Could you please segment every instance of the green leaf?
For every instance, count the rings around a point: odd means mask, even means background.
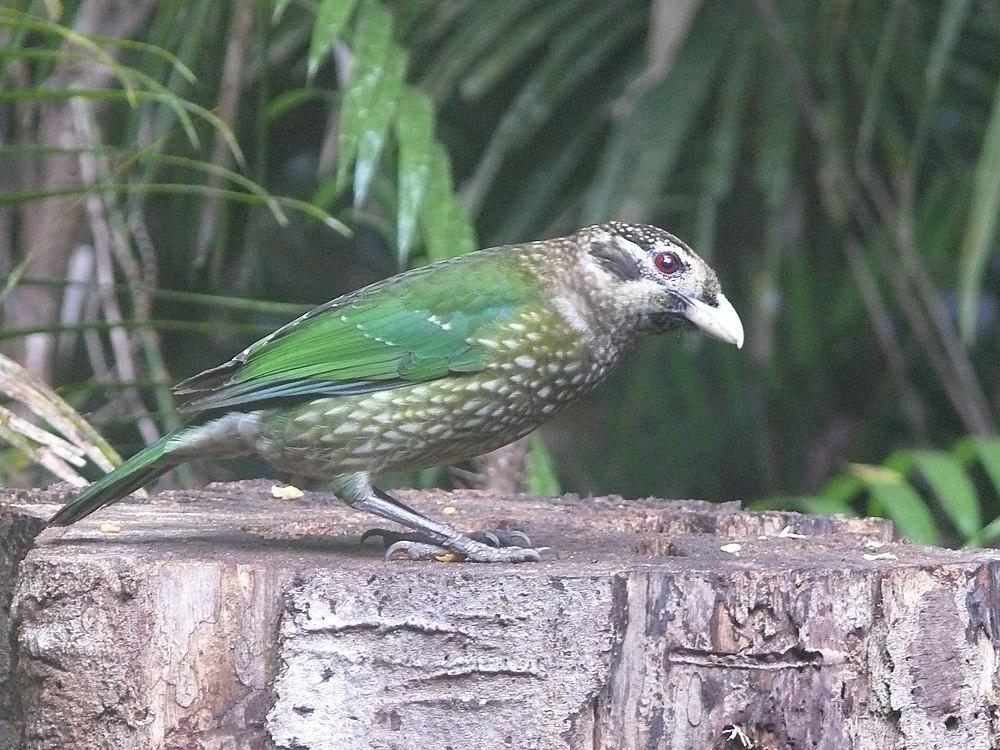
[[[356,4],[357,0],[320,0],[314,21],[308,56],[308,76],[311,81],[319,67],[332,48],[349,19]]]
[[[19,205],[30,202],[70,196],[85,196],[105,190],[132,195],[151,194],[209,196],[253,205],[262,204],[269,205],[273,203],[280,207],[288,207],[299,211],[346,236],[351,236],[350,228],[317,206],[294,198],[269,196],[265,197],[255,193],[248,193],[218,188],[203,184],[191,184],[105,181],[93,186],[75,186],[33,191],[20,191],[9,193],[0,193],[0,206]]]
[[[293,318],[308,312],[314,306],[294,303],[280,302],[157,288],[142,285],[124,284],[107,285],[88,281],[76,281],[60,278],[43,278],[27,277],[20,280],[19,284],[61,288],[72,287],[94,289],[112,289],[117,293],[133,293],[137,288],[155,299],[172,301],[185,305],[200,305],[214,308],[234,310]]]
[[[804,497],[799,500],[799,504],[803,512],[810,514],[821,515],[833,515],[856,516],[858,512],[848,503],[842,503],[837,500],[820,495],[815,497]]]
[[[390,49],[392,37],[392,18],[388,12],[375,2],[367,2],[361,9],[352,42],[352,50],[355,56],[350,78],[344,95],[339,124],[335,192],[338,196],[344,189],[362,137],[369,124],[373,111],[380,105],[376,98],[378,87]]]
[[[567,19],[578,12],[579,6],[574,2],[561,1],[543,5],[537,13],[521,17],[521,23],[506,34],[501,36],[493,49],[480,61],[473,66],[460,84],[460,90],[464,99],[472,101],[479,98],[495,87],[513,68],[524,63],[540,46],[549,44],[553,38],[566,23]]]
[[[936,545],[939,541],[939,534],[933,518],[927,505],[917,492],[909,485],[903,475],[885,467],[853,464],[851,468],[852,473],[863,482],[870,495],[869,514],[891,518],[897,532],[921,544]]]
[[[915,451],[913,454],[916,467],[927,482],[942,508],[958,529],[966,538],[970,538],[980,531],[982,524],[981,511],[977,494],[974,486],[964,471],[960,462],[948,453],[935,451]]]
[[[407,54],[401,49],[393,44],[388,51],[381,75],[372,92],[370,105],[367,110],[367,121],[359,139],[357,160],[355,168],[354,191],[354,202],[358,207],[363,203],[386,139],[406,73]]]
[[[471,222],[468,212],[455,196],[452,180],[450,160],[443,146],[435,141],[431,147],[425,199],[421,215],[421,226],[430,262],[460,255],[475,248],[475,242]]]
[[[988,256],[995,241],[1000,203],[1000,85],[994,96],[992,110],[975,173],[968,220],[960,258],[958,295],[959,313],[959,324],[963,339],[967,342],[973,341],[983,281],[987,265]]]
[[[605,59],[609,50],[614,49],[631,30],[630,18],[617,12],[613,5],[607,5],[598,13],[590,14],[577,23],[562,29],[549,44],[543,60],[531,69],[529,77],[518,89],[515,97],[500,119],[489,140],[473,175],[466,186],[465,195],[473,209],[478,209],[504,164],[507,156],[515,147],[528,141],[553,115],[559,103],[573,94]]]
[[[434,116],[433,105],[429,97],[416,89],[406,87],[400,95],[395,125],[396,137],[399,147],[399,160],[397,222],[397,244],[400,268],[406,267],[426,189],[433,136]]]
[[[955,448],[956,456],[967,463],[977,460],[981,464],[997,495],[1000,496],[1000,437],[990,437],[986,438],[970,437],[957,444]]]
[[[532,9],[538,4],[536,0],[506,0],[502,3],[476,3],[471,5],[462,18],[462,23],[471,33],[448,34],[439,45],[435,45],[432,61],[427,65],[424,80],[435,99],[443,99],[453,92],[460,76],[482,55],[507,39],[515,36],[516,30],[509,28],[514,24],[527,18],[529,24],[536,19],[530,17]]]
[[[91,53],[97,62],[107,66],[118,78],[130,107],[137,104],[133,82],[128,72],[89,35],[78,32],[71,28],[36,17],[24,14],[17,10],[0,7],[0,25],[25,28],[45,33],[50,33],[61,37],[66,44],[78,46]]]
[[[336,93],[325,89],[309,88],[299,88],[282,92],[266,103],[263,109],[262,116],[268,126],[298,106],[318,100],[332,107],[337,105],[341,99]]]
[[[291,0],[274,0],[273,5],[272,23],[276,23],[279,22]]]
[[[823,504],[831,507],[850,508],[853,500],[864,488],[862,481],[855,476],[848,474],[841,474],[830,479],[820,492],[817,499]]]
[[[540,435],[536,434],[531,437],[525,465],[525,480],[527,492],[535,495],[554,496],[562,494],[560,485],[550,453],[544,441]]]
[[[245,158],[230,127],[215,114],[195,103],[178,97],[160,86],[158,91],[133,91],[133,98],[143,101],[157,102],[166,104],[179,113],[185,111],[196,115],[212,126],[224,139],[235,160],[242,166],[246,165]],[[0,90],[0,102],[28,100],[68,100],[78,97],[90,100],[130,101],[124,92],[110,89],[52,89],[37,87],[36,88],[15,90]],[[192,144],[197,147],[199,142],[193,127],[185,126]]]
[[[682,148],[710,94],[718,65],[729,48],[731,38],[743,14],[728,5],[720,3],[707,5],[695,20],[689,37],[665,79],[644,94],[630,115],[613,129],[596,177],[587,197],[584,212],[586,221],[602,221],[612,216],[627,219],[647,219],[682,153]]]
[[[1000,517],[992,521],[984,527],[976,539],[970,542],[970,546],[982,546],[994,543],[1000,538]]]
[[[568,187],[573,185],[573,174],[586,154],[586,150],[592,146],[594,135],[600,127],[600,121],[592,118],[586,121],[566,140],[562,147],[549,153],[537,166],[534,179],[525,181],[511,197],[504,211],[505,221],[493,231],[488,239],[489,244],[504,244],[530,236],[538,226],[543,226],[547,218],[558,214]]]

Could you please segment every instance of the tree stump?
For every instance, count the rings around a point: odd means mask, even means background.
[[[0,748],[125,748],[482,750],[486,749],[825,748],[992,748],[1000,746],[997,710],[1000,554],[993,551],[950,551],[894,542],[889,522],[741,511],[736,505],[648,499],[500,496],[479,492],[400,492],[401,499],[466,529],[517,528],[553,549],[542,564],[486,565],[385,561],[376,546],[361,546],[358,535],[373,522],[326,495],[311,492],[296,500],[274,499],[270,482],[256,481],[159,494],[145,503],[121,503],[68,530],[42,530],[42,521],[67,497],[68,489],[0,493],[0,597],[10,602],[0,617]]]

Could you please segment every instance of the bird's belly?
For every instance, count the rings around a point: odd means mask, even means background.
[[[568,360],[540,363],[525,354],[514,361],[495,364],[483,371],[369,394],[321,399],[264,417],[258,443],[259,454],[280,468],[302,474],[327,475],[357,471],[376,472],[424,467],[460,461],[494,450],[527,434],[575,398],[590,390],[608,369],[580,360]]]

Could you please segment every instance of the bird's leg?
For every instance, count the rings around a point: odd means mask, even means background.
[[[474,532],[466,535],[473,540],[496,548],[505,547],[514,547],[531,548],[530,538],[522,532],[496,529]],[[386,529],[375,529],[367,530],[362,537],[362,541],[375,537],[381,538],[387,549],[396,543],[401,541],[427,543],[431,540],[425,532],[402,532]],[[392,504],[405,511],[419,517],[429,523],[436,523],[400,500],[372,486],[369,491],[385,501]]]
[[[528,547],[512,546],[495,547],[472,538],[447,525],[426,517],[377,488],[371,487],[368,493],[351,503],[353,508],[369,512],[413,530],[418,535],[402,537],[388,548],[386,557],[403,554],[412,559],[432,559],[448,552],[454,553],[463,560],[474,562],[517,562],[536,561],[540,559],[539,551]]]

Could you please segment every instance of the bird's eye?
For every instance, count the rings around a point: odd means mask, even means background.
[[[669,252],[657,253],[654,258],[654,262],[658,270],[665,275],[671,275],[681,270],[681,262],[676,254]]]

